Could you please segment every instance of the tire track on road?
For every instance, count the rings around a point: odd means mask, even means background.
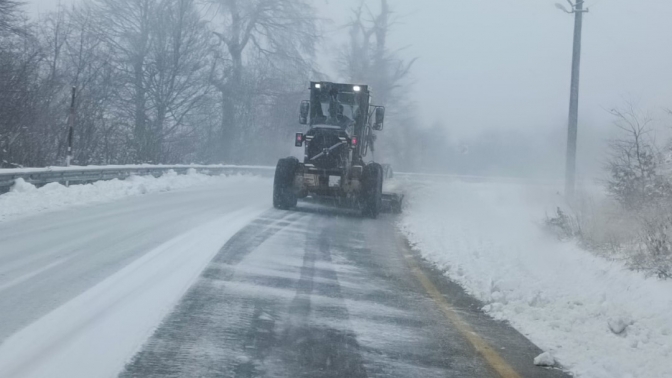
[[[314,226],[322,232],[307,235],[303,265],[295,296],[289,307],[289,324],[278,344],[285,345],[283,359],[294,377],[345,377],[358,378],[367,376],[354,331],[348,329],[349,315],[341,291],[337,274],[333,268],[331,253],[332,239],[338,236],[332,234],[331,227],[324,225],[324,217]],[[319,321],[326,317],[343,325],[340,329],[330,327]],[[310,300],[314,296],[333,299],[315,304]]]
[[[301,208],[296,212],[270,212],[233,237],[204,271],[200,279],[121,375],[121,377],[224,377],[247,378],[266,377],[347,378],[380,377],[482,377],[515,376],[536,377],[565,377],[564,373],[537,368],[530,363],[538,349],[508,326],[490,319],[480,311],[480,305],[454,284],[448,284],[444,276],[420,262],[410,268],[407,260],[408,248],[400,244],[394,217],[384,216],[375,221],[337,211],[324,211],[320,208]],[[447,316],[445,297],[470,329]],[[472,342],[477,336],[491,345],[485,356],[481,347]],[[495,355],[502,356],[499,360],[487,359]],[[470,338],[466,331],[480,334]],[[420,272],[426,279],[417,279]]]
[[[230,375],[231,365],[226,363],[230,346],[233,340],[245,339],[245,331],[225,326],[230,320],[232,312],[243,311],[250,306],[255,307],[250,303],[232,303],[232,308],[226,307],[234,300],[224,287],[232,278],[238,265],[246,256],[283,229],[305,216],[304,214],[273,211],[268,212],[241,230],[225,244],[201,275],[200,279],[187,293],[175,309],[163,322],[142,349],[131,361],[119,376],[124,378],[137,377],[215,377]],[[258,311],[257,320],[261,319],[262,312]]]

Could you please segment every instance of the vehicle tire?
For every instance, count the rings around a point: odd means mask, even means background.
[[[375,219],[379,215],[382,204],[382,194],[383,174],[383,170],[380,164],[375,163],[371,163],[364,167],[362,175],[362,200],[361,202],[363,215]]]
[[[280,159],[277,164],[274,178],[273,197],[273,204],[275,208],[282,209],[289,209],[295,207],[297,204],[297,194],[294,188],[294,181],[295,175],[299,166],[299,160],[293,157],[287,157],[289,158]]]

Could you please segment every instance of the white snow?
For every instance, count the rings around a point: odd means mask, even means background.
[[[651,378],[672,377],[672,281],[659,281],[625,269],[620,263],[607,261],[579,248],[572,242],[561,242],[542,229],[541,225],[546,213],[552,214],[559,199],[553,187],[509,183],[469,183],[455,181],[419,186],[411,190],[400,226],[414,246],[428,259],[444,270],[451,279],[459,283],[470,293],[486,303],[485,310],[496,319],[507,320],[542,349],[553,355],[558,363],[578,376],[596,378],[642,377]]]
[[[18,178],[9,193],[0,194],[0,222],[12,219],[33,215],[47,211],[59,210],[72,206],[112,201],[124,197],[170,191],[194,186],[211,184],[224,181],[240,180],[244,181],[257,180],[259,178],[248,176],[210,176],[198,173],[194,170],[189,170],[187,175],[178,175],[174,171],[170,171],[158,178],[151,176],[132,176],[124,180],[98,181],[90,184],[65,186],[58,183],[51,183],[39,188]]]
[[[219,249],[233,234],[268,208],[268,200],[230,213],[178,236],[149,252],[77,297],[5,340],[0,347],[0,377],[20,378],[25,377],[82,378],[111,377],[116,375],[141,346],[166,314],[176,303]]]
[[[131,164],[127,165],[104,165],[72,166],[66,167],[54,166],[42,168],[0,168],[0,174],[25,174],[43,172],[66,172],[71,171],[94,170],[108,169],[112,170],[142,168],[191,168],[198,169],[221,168],[236,168],[258,170],[262,171],[267,170],[274,170],[275,167],[251,165],[163,165],[141,164]]]
[[[628,326],[632,324],[632,321],[627,320],[622,317],[615,317],[608,320],[608,325],[610,330],[615,334],[619,335],[623,334],[626,330]]]
[[[208,176],[191,171],[184,176],[169,172],[161,177],[135,176],[125,180],[101,181],[86,185],[65,186],[52,184],[39,188],[18,179],[11,192],[0,195],[0,369],[0,377],[114,377],[140,347],[193,282],[205,266],[233,234],[271,207],[269,179],[252,176]]]
[[[545,366],[549,367],[554,365],[555,364],[555,360],[553,356],[549,352],[545,352],[537,356],[533,361],[533,363],[538,366]]]

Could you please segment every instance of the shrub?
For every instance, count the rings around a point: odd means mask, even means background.
[[[557,207],[556,214],[554,217],[547,217],[545,223],[549,230],[561,240],[565,240],[580,236],[581,233],[579,225],[575,218],[571,217],[562,211],[560,207]]]
[[[633,261],[633,267],[653,274],[660,278],[665,279],[672,278],[672,217],[667,210],[647,219],[642,219],[642,240],[644,247],[635,258]]]

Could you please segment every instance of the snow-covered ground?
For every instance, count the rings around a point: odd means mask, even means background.
[[[128,164],[126,165],[96,165],[78,166],[74,165],[66,167],[58,166],[53,166],[41,168],[0,168],[0,174],[24,174],[44,172],[46,171],[51,172],[85,171],[107,169],[111,170],[126,169],[153,168],[190,168],[199,169],[222,168],[234,168],[249,169],[263,171],[271,171],[275,168],[270,166],[246,165],[198,165],[194,164],[190,165],[179,164],[173,165],[134,164]]]
[[[401,227],[413,245],[429,260],[437,264],[453,280],[465,287],[467,291],[486,303],[485,310],[495,318],[508,321],[561,364],[579,377],[603,378],[636,377],[647,378],[672,377],[672,282],[648,278],[626,269],[619,263],[606,261],[578,248],[573,242],[560,242],[540,227],[546,213],[554,214],[556,203],[560,201],[554,189],[546,186],[509,183],[470,183],[454,182],[419,186],[410,192]]]
[[[0,377],[110,377],[115,375],[134,354],[198,276],[201,271],[231,236],[271,207],[271,180],[252,176],[213,177],[193,173],[186,175],[167,174],[160,178],[136,177],[123,181],[109,181],[66,188],[55,184],[38,189],[20,182],[12,192],[0,196],[0,260]]]
[[[136,352],[191,285],[212,258],[231,236],[261,213],[265,208],[258,206],[236,211],[176,237],[157,247],[87,291],[18,332],[0,344],[0,377],[55,377],[84,378],[114,376]]]
[[[126,197],[168,191],[202,185],[215,184],[219,182],[225,182],[259,180],[255,177],[243,176],[228,177],[222,176],[210,176],[198,173],[192,169],[185,175],[178,175],[174,171],[170,171],[158,178],[151,176],[132,176],[124,180],[98,181],[90,184],[66,186],[56,183],[51,183],[39,188],[21,179],[17,180],[9,193],[0,194],[0,222],[7,220],[33,215],[39,213],[95,203],[107,202]]]

